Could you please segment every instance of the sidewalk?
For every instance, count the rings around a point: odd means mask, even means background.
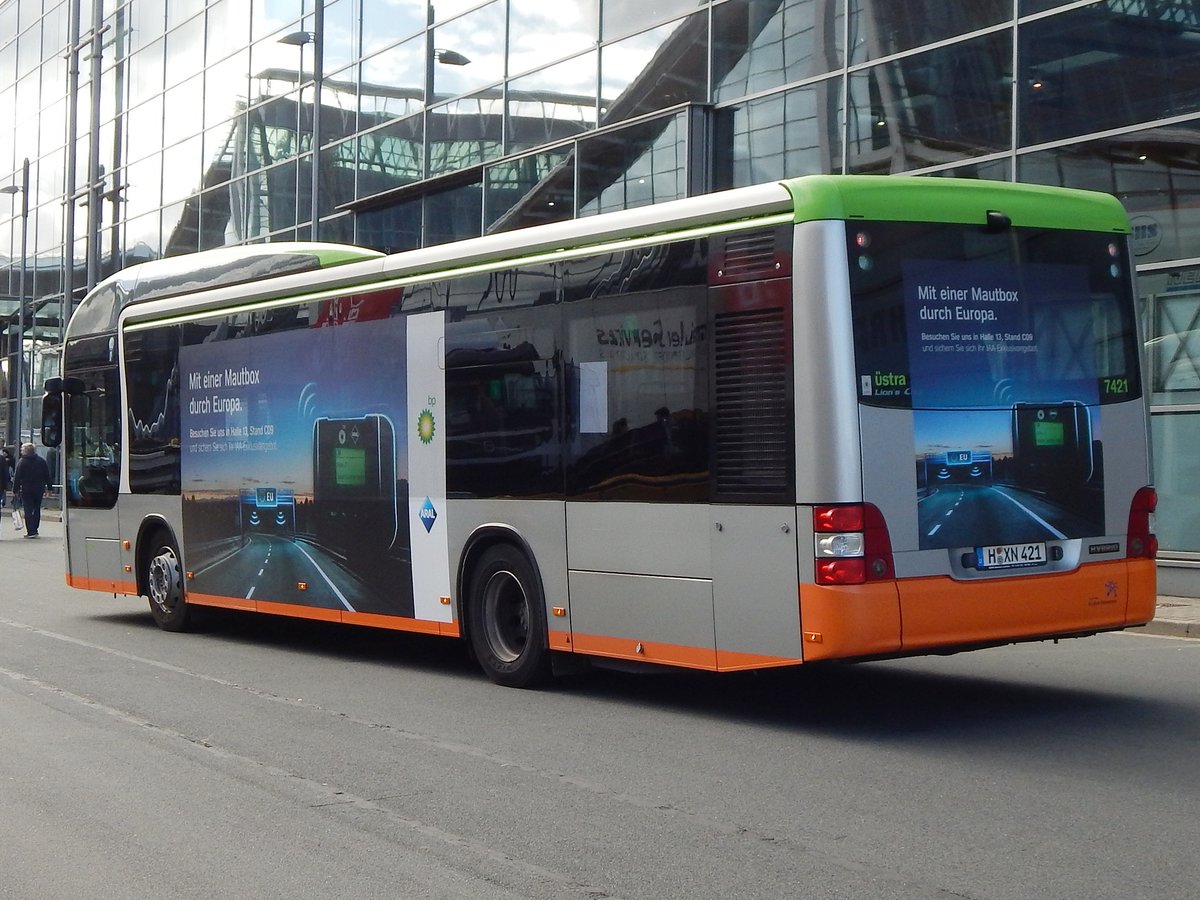
[[[1133,634],[1140,630],[1144,633],[1180,637],[1200,638],[1200,599],[1159,595],[1155,617],[1149,624],[1138,629],[1134,629]]]

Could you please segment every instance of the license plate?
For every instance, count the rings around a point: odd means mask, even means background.
[[[1031,542],[988,546],[976,548],[976,568],[981,570],[1037,566],[1044,565],[1047,561],[1046,544],[1042,542]]]

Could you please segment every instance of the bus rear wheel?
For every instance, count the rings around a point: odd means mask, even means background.
[[[157,625],[164,631],[175,632],[187,631],[191,621],[191,611],[186,601],[182,568],[178,551],[174,540],[168,532],[160,531],[154,535],[151,552],[147,565],[145,580],[151,613]]]
[[[497,545],[485,551],[474,568],[470,581],[467,612],[468,633],[474,654],[487,675],[495,683],[511,687],[532,687],[545,682],[552,673],[544,604],[537,573],[525,554],[508,545]]]

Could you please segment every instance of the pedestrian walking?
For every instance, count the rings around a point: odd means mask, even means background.
[[[14,501],[20,503],[24,513],[26,538],[37,538],[39,529],[43,496],[51,481],[51,474],[47,462],[37,454],[35,445],[27,443],[21,447],[20,456],[14,468],[12,485]]]

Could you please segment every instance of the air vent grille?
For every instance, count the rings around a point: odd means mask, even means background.
[[[723,279],[737,280],[749,277],[759,277],[776,273],[776,232],[772,230],[728,235],[724,244],[723,263],[719,270]]]
[[[789,492],[792,437],[785,310],[778,308],[718,314],[714,320],[715,385],[715,487],[718,494],[760,498],[778,497]]]

